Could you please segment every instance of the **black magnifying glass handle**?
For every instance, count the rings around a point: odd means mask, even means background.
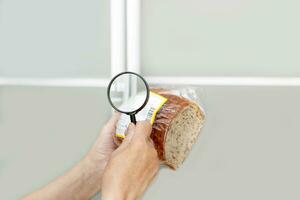
[[[134,114],[131,114],[130,117],[131,122],[135,124],[136,124],[136,118]]]

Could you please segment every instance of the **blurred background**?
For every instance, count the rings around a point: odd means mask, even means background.
[[[84,156],[97,137],[100,129],[111,114],[111,108],[107,100],[105,85],[94,87],[87,85],[80,85],[80,80],[108,80],[111,75],[111,63],[110,0],[105,0],[0,0],[0,199],[11,200],[18,199],[63,174]],[[161,170],[160,175],[155,183],[146,194],[144,199],[194,199],[217,200],[222,199],[239,200],[266,199],[279,200],[286,199],[295,200],[300,198],[298,187],[300,183],[300,144],[299,112],[300,88],[292,84],[289,86],[193,85],[207,114],[207,121],[197,143],[183,166],[175,172],[165,168]],[[141,2],[141,74],[146,77],[166,76],[171,77],[233,77],[300,78],[300,25],[299,1],[291,0],[154,0]],[[79,80],[77,87],[16,84],[7,84],[8,80]]]

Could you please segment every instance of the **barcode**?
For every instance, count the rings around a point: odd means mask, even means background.
[[[155,109],[154,107],[150,107],[150,108],[147,115],[147,120],[150,120],[150,122],[154,113]]]

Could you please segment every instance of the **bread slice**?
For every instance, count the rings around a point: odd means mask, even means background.
[[[203,111],[198,104],[192,101],[187,99],[180,96],[174,95],[170,92],[166,90],[160,89],[150,89],[154,92],[163,96],[167,98],[168,100],[158,112],[155,119],[152,129],[151,136],[158,154],[160,160],[166,165],[175,170],[182,164],[188,155],[197,139],[204,122],[205,116]],[[121,139],[114,136],[114,140],[117,145],[121,144]]]
[[[156,118],[154,122],[151,137],[153,140],[159,156],[160,160],[173,169],[177,169],[184,161],[188,155],[191,150],[193,145],[196,141],[204,122],[205,117],[204,113],[197,103],[194,102],[179,96],[171,94],[168,91],[159,89],[153,89],[153,91],[167,98],[168,100],[157,114]]]

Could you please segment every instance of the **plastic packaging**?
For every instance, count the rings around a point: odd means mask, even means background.
[[[147,104],[137,115],[137,121],[149,120],[153,126],[154,120],[155,122],[156,114],[162,109],[163,105],[167,102],[169,96],[177,96],[181,98],[190,100],[195,102],[200,105],[199,99],[198,97],[195,89],[188,87],[173,89],[169,87],[170,88],[150,88],[151,91],[149,100]],[[116,132],[116,136],[120,138],[125,138],[125,133],[128,126],[130,122],[128,115],[124,114],[122,114],[118,123]],[[177,110],[179,110],[175,108],[181,105],[172,104],[172,107],[169,107],[168,110],[165,110],[166,115],[169,112],[173,112]],[[200,108],[202,109],[201,105]]]
[[[156,114],[152,127],[151,137],[153,141],[159,157],[164,163],[174,169],[176,169],[184,160],[199,134],[200,130],[203,125],[205,116],[204,112],[200,105],[198,96],[193,88],[168,89],[162,88],[151,88],[151,92],[166,99],[165,103],[160,107]],[[168,148],[173,149],[174,153],[173,158],[169,156],[170,152],[166,152]],[[116,136],[115,139],[116,144],[120,144],[122,140]],[[167,147],[171,141],[173,147],[171,148]],[[167,138],[168,135],[169,141]]]

